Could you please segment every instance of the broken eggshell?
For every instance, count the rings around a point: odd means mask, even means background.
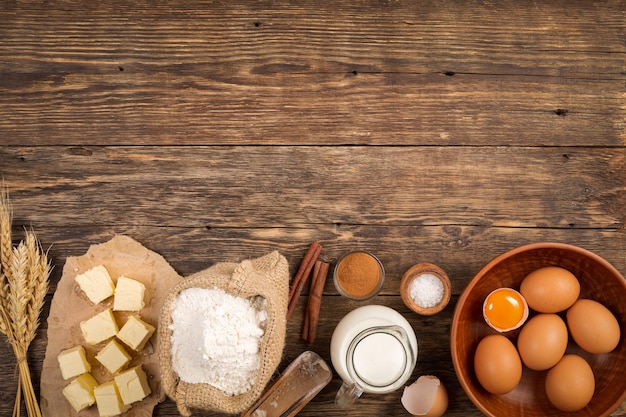
[[[448,395],[445,387],[437,377],[430,375],[421,376],[412,384],[404,389],[401,401],[407,412],[414,416],[433,417],[439,417],[443,415],[447,409],[448,403]]]

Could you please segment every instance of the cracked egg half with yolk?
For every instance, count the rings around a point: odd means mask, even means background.
[[[506,332],[514,330],[523,325],[529,316],[529,309],[525,299],[517,290],[510,288],[499,288],[492,291],[485,299],[483,306],[483,315],[487,324],[498,332]]]

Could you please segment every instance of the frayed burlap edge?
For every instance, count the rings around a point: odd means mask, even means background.
[[[190,276],[171,289],[163,303],[158,332],[158,341],[160,349],[159,362],[162,384],[168,396],[176,402],[179,412],[184,416],[191,416],[193,409],[223,412],[229,414],[237,414],[249,408],[260,396],[281,361],[285,341],[287,308],[289,285],[289,270],[287,260],[279,252],[275,251],[259,258],[238,263],[220,263]],[[180,380],[172,368],[171,347],[171,311],[173,303],[179,292],[187,288],[220,288],[233,295],[245,298],[259,296],[266,298],[267,320],[265,332],[260,342],[261,364],[255,383],[248,392],[235,396],[227,396],[221,391],[207,384],[191,384]]]

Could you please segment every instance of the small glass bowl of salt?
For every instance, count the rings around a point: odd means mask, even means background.
[[[408,308],[417,313],[423,315],[432,315],[437,313],[444,309],[450,300],[451,294],[451,283],[447,274],[439,267],[433,264],[427,263],[419,263],[408,269],[403,275],[400,286],[400,292],[403,301]]]

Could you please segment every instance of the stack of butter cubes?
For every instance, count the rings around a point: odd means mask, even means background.
[[[93,365],[88,361],[85,348],[81,345],[71,347],[59,353],[58,360],[63,379],[72,381],[63,389],[63,394],[75,411],[79,412],[95,404],[101,417],[110,417],[119,415],[131,408],[132,404],[142,400],[151,393],[146,374],[140,365],[128,368],[133,353],[140,352],[156,329],[137,314],[145,305],[144,301],[145,287],[142,282],[120,275],[115,285],[105,265],[98,265],[83,273],[76,276],[76,281],[89,300],[96,306],[113,296],[112,308],[107,308],[79,324],[86,344],[99,348],[94,358],[113,376],[109,381],[99,384],[91,373]],[[130,312],[125,323],[120,327],[112,311]]]

